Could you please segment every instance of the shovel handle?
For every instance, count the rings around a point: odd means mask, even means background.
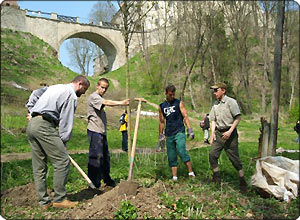
[[[128,180],[132,180],[132,176],[133,164],[135,153],[137,138],[139,123],[140,114],[141,110],[141,104],[143,100],[142,99],[138,99],[139,103],[138,104],[137,114],[135,128],[134,134],[132,147],[130,159],[130,164],[129,171]]]
[[[71,162],[74,166],[84,178],[87,182],[90,187],[94,189],[96,188],[92,182],[89,178],[85,173],[79,166],[70,156],[71,155],[68,155]]]

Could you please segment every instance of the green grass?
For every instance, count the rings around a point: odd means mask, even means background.
[[[282,202],[273,198],[264,199],[259,196],[254,188],[250,188],[250,190],[247,194],[243,195],[238,192],[238,176],[224,152],[222,152],[220,159],[220,169],[222,180],[221,190],[218,190],[214,184],[209,184],[207,180],[211,174],[208,159],[209,147],[190,151],[190,155],[192,160],[194,170],[197,176],[195,180],[189,180],[185,166],[181,163],[179,164],[178,171],[179,180],[177,184],[170,181],[171,175],[170,168],[168,167],[166,154],[137,154],[135,160],[134,172],[135,180],[145,187],[150,187],[154,184],[146,180],[157,179],[162,181],[167,188],[167,193],[163,193],[159,194],[162,200],[162,204],[166,206],[169,210],[165,212],[164,218],[181,218],[185,217],[194,218],[245,218],[247,214],[251,213],[251,218],[286,218],[287,216],[292,219],[296,217],[298,212],[299,198],[288,203]],[[1,164],[1,191],[10,188],[33,182],[31,164],[31,160],[26,160],[22,161],[17,161]],[[121,179],[126,179],[128,172],[128,158],[126,154],[111,154],[111,176],[119,183]],[[255,162],[248,159],[256,156],[256,147],[246,143],[240,143],[240,154],[244,167],[245,175],[248,182],[255,169]],[[67,184],[66,186],[70,198],[87,187],[86,183],[75,168],[71,166]],[[88,156],[84,154],[71,156],[86,173],[87,171]],[[5,204],[2,209],[7,215],[16,218],[18,217],[18,210]],[[49,164],[48,188],[53,189],[53,166]],[[172,209],[172,204],[176,204],[176,210]],[[291,157],[291,154],[285,156]],[[22,217],[29,218],[26,215]],[[39,213],[38,209],[34,210]],[[44,213],[40,213],[41,217]]]

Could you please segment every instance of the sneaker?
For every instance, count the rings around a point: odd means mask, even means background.
[[[70,208],[74,207],[79,203],[77,202],[73,202],[67,199],[63,200],[65,201],[59,202],[55,202],[51,203],[53,204],[53,207],[60,208]]]
[[[189,178],[195,178],[195,174],[196,173],[192,172],[188,174],[189,176]]]

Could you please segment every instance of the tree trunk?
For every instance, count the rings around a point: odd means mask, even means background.
[[[262,86],[262,110],[264,114],[266,111],[266,85],[268,74],[268,18],[269,20],[268,14],[268,10],[266,10],[265,15],[264,35],[264,72]]]
[[[261,126],[260,131],[261,133],[259,139],[258,153],[258,157],[260,158],[273,155],[272,154],[272,150],[273,149],[269,148],[270,134],[270,125],[265,118],[261,117]]]
[[[197,44],[196,53],[195,53],[193,61],[190,67],[188,72],[187,73],[183,86],[180,97],[181,97],[181,100],[184,100],[184,93],[187,83],[188,79],[190,76],[194,66],[198,58],[199,53],[202,46],[204,36],[204,32],[201,36],[201,34],[200,32],[197,40]],[[186,67],[187,65],[187,60],[186,62]]]
[[[197,113],[197,107],[195,103],[192,89],[192,83],[190,78],[191,78],[189,75],[188,79],[189,85],[189,89],[191,100],[193,111],[194,109]]]
[[[211,48],[210,49],[210,56],[211,70],[214,82],[215,84],[217,81],[217,79],[215,71],[215,67],[213,58]]]
[[[293,109],[292,108],[294,96],[295,90],[296,76],[295,78],[292,82],[291,80],[291,93],[289,105],[289,110]]]
[[[272,155],[274,156],[276,152],[277,139],[278,129],[278,115],[279,109],[280,93],[281,71],[282,52],[283,38],[283,32],[284,16],[285,0],[281,1],[277,1],[277,21],[275,31],[275,40],[274,63],[274,70],[272,86],[272,99],[271,103],[272,107],[271,118],[271,125],[270,142],[269,144],[272,149]]]

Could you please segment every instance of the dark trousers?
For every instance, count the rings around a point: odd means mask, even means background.
[[[105,183],[107,183],[111,181],[110,172],[110,155],[108,149],[107,139],[106,135],[101,134],[93,131],[87,130],[87,132],[90,144],[89,147],[88,173],[88,176],[95,186],[95,187],[99,188],[101,184],[101,179],[103,179]]]
[[[217,167],[218,165],[218,160],[223,149],[224,149],[233,166],[234,166],[236,170],[241,170],[242,168],[242,164],[239,157],[238,148],[238,134],[236,128],[232,133],[228,140],[226,140],[226,141],[222,139],[222,133],[224,133],[217,130],[216,129],[215,135],[216,133],[216,140],[214,141],[209,154],[209,160],[210,164],[213,169]]]
[[[128,151],[128,132],[126,131],[122,131],[122,150],[124,151]]]

